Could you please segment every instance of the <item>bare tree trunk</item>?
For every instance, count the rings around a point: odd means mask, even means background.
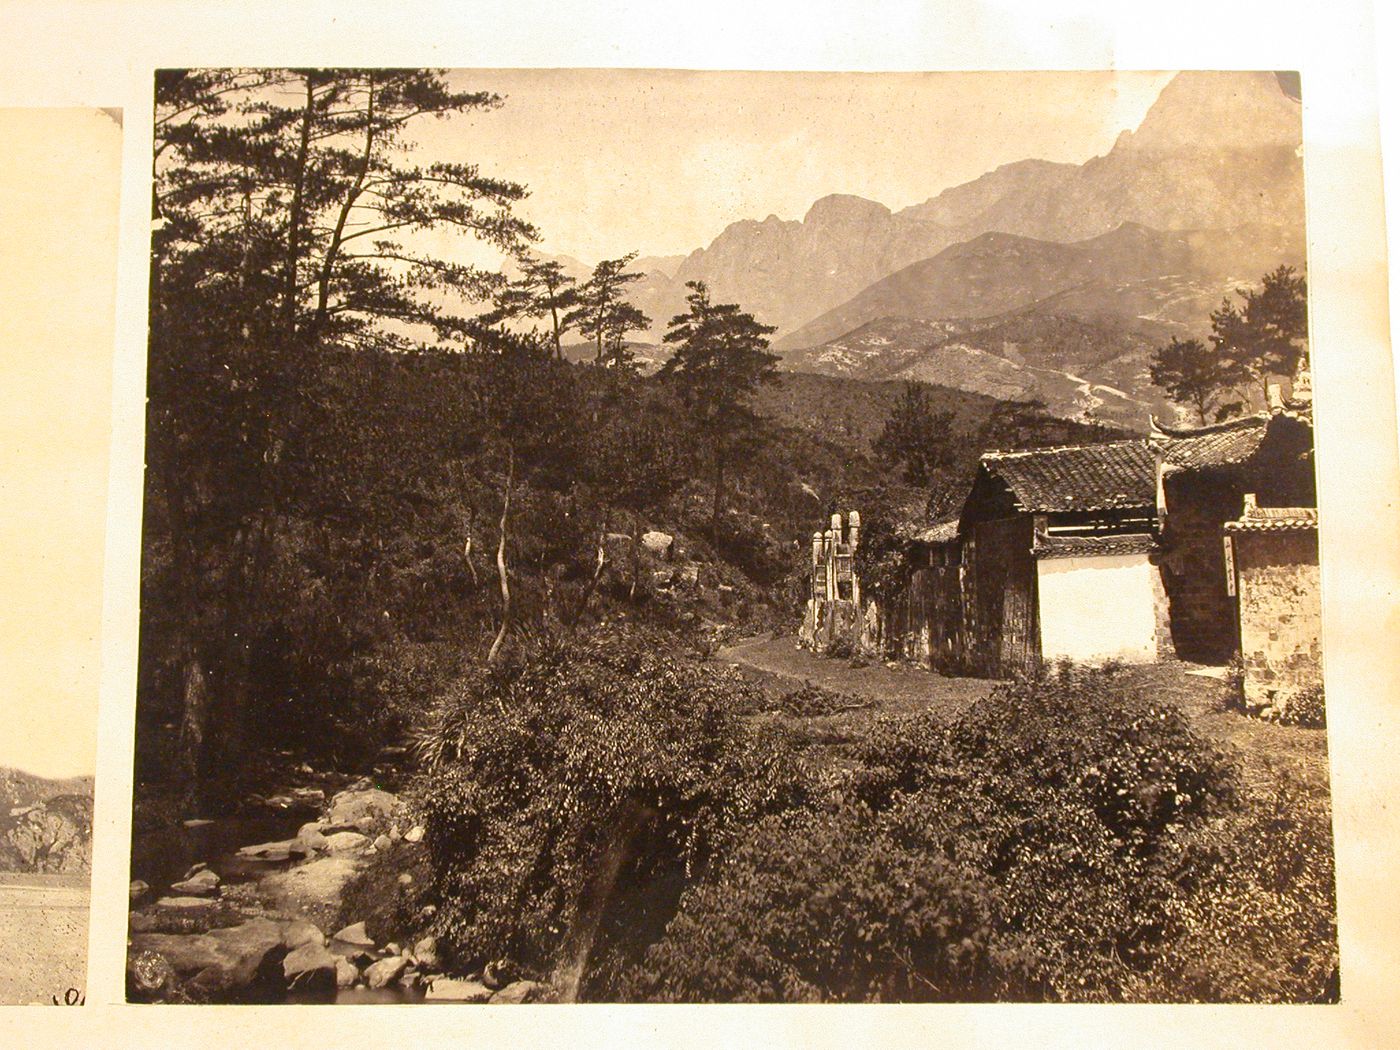
[[[722,497],[725,468],[723,453],[716,447],[715,454],[715,463],[716,467],[712,503],[711,527],[712,535],[712,541],[717,538],[722,505]]]
[[[607,562],[605,545],[609,522],[608,518],[605,512],[598,534],[595,568],[593,574],[580,599],[570,622],[575,624],[586,611],[590,600],[596,590]]]
[[[625,804],[624,811],[614,823],[615,831],[595,866],[593,875],[584,888],[574,922],[567,936],[562,955],[563,961],[554,976],[554,983],[559,992],[559,1001],[566,1003],[576,1002],[600,926],[614,895],[619,877],[625,864],[633,858],[638,838],[656,816],[656,809],[632,800]]]
[[[514,473],[514,450],[512,444],[508,449],[508,466],[500,521],[496,561],[502,600],[502,610],[500,626],[487,655],[486,662],[489,666],[495,662],[510,626],[512,607],[506,558],[510,510]]]
[[[628,597],[629,601],[634,601],[637,588],[640,569],[642,537],[642,524],[639,518],[634,526],[631,556],[631,578]]]

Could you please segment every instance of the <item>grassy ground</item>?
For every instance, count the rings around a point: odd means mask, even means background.
[[[854,667],[848,659],[829,659],[798,648],[791,637],[764,637],[745,640],[718,651],[715,658],[737,666],[772,699],[807,684],[846,694],[870,706],[835,715],[803,717],[771,712],[762,717],[777,719],[815,744],[841,744],[882,714],[909,714],[931,710],[949,719],[993,690],[997,683],[985,679],[946,677],[912,665],[875,663]],[[1255,790],[1266,790],[1286,780],[1324,797],[1328,791],[1328,761],[1325,731],[1268,724],[1226,707],[1227,685],[1217,678],[1191,673],[1206,669],[1181,661],[1125,667],[1122,674],[1135,689],[1180,706],[1200,734],[1234,751],[1247,784]]]

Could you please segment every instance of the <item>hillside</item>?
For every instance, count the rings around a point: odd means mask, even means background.
[[[1162,231],[1127,222],[1106,234],[1068,244],[1003,233],[989,233],[951,247],[933,257],[905,267],[775,343],[784,352],[827,343],[877,318],[978,319],[1016,311],[1058,295],[1091,286],[1097,291],[1079,303],[1055,305],[1054,313],[1088,316],[1110,313],[1129,318],[1144,315],[1186,325],[1203,320],[1229,290],[1283,263],[1301,263],[1302,241],[1285,228],[1246,227],[1227,230]]]
[[[0,872],[84,872],[90,869],[91,855],[93,777],[84,777],[50,780],[13,769],[0,769]]]

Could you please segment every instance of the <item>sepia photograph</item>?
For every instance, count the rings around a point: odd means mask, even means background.
[[[0,1005],[75,1005],[85,997],[99,678],[99,618],[110,413],[99,410],[110,400],[120,178],[121,112],[84,108],[0,108],[0,133],[7,145],[0,162],[0,228],[6,231],[0,262],[0,349],[8,406],[0,428],[0,542],[8,560],[0,581],[0,654],[5,672],[0,697],[0,944]],[[36,445],[32,435],[46,428],[47,438]]]
[[[156,71],[152,133],[146,431],[126,988],[129,1001],[172,1003],[933,1002],[1336,1003],[1341,993],[1323,666],[1304,199],[1300,75],[1285,71],[798,73],[623,69],[183,68]]]

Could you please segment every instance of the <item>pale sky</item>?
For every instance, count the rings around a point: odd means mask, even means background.
[[[0,279],[0,374],[6,402],[0,425],[0,765],[53,777],[92,774],[95,764],[101,594],[110,421],[121,131],[115,119],[100,110],[0,109]]]
[[[1172,74],[1088,72],[887,74],[711,72],[626,70],[459,70],[450,75],[459,88],[493,91],[506,97],[502,108],[418,125],[413,133],[425,160],[440,158],[479,164],[483,172],[525,183],[532,195],[518,210],[542,230],[546,252],[574,255],[588,263],[636,249],[645,255],[681,254],[707,245],[728,223],[741,219],[800,219],[814,200],[831,193],[851,193],[900,210],[1011,161],[1033,158],[1079,163],[1108,151],[1121,130],[1135,128]]]

